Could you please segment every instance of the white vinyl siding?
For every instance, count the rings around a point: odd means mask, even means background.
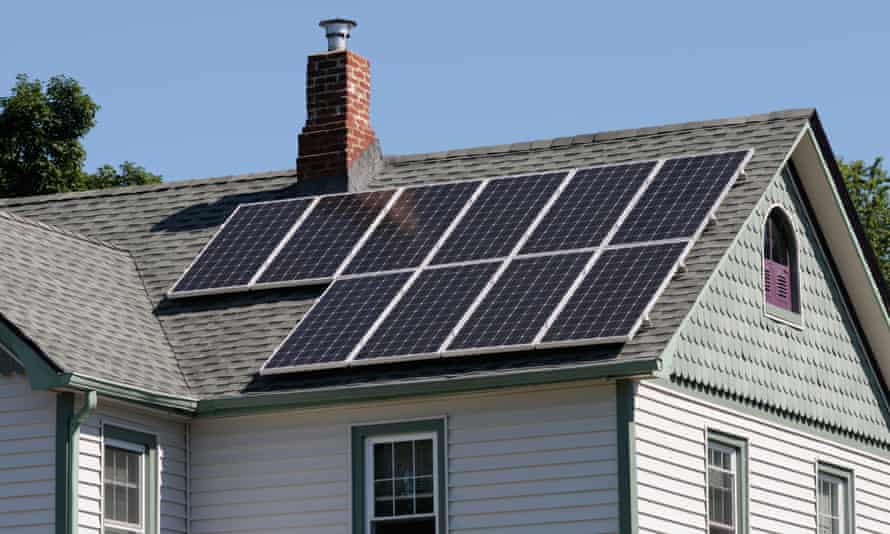
[[[577,384],[535,388],[509,389],[447,397],[423,397],[394,401],[227,418],[196,420],[192,426],[192,534],[255,533],[351,534],[350,426],[447,416],[447,471],[449,532],[453,534],[576,534],[617,533],[618,527],[617,435],[615,429],[615,390],[612,386]]]
[[[706,484],[705,457],[707,429],[717,430],[748,440],[749,523],[751,532],[761,534],[813,534],[816,530],[816,478],[819,461],[845,466],[856,472],[855,507],[857,534],[885,534],[890,531],[890,496],[885,489],[890,486],[890,461],[739,412],[700,401],[643,381],[638,391],[636,421],[638,502],[640,534],[700,534],[706,531]]]
[[[55,427],[56,397],[54,393],[32,390],[26,378],[17,374],[7,376],[0,374],[0,531],[21,534],[45,534],[55,531]]]
[[[100,430],[103,423],[157,435],[160,470],[160,534],[185,534],[187,518],[186,479],[187,472],[186,459],[186,432],[184,423],[169,420],[133,409],[127,409],[113,405],[100,399],[99,406],[81,427],[79,447],[80,465],[78,484],[79,494],[79,513],[78,518],[79,534],[100,534],[102,518],[102,495],[101,476],[102,456]],[[75,410],[81,405],[83,399],[77,399]]]

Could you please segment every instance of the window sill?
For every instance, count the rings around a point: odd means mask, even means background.
[[[773,320],[787,325],[799,330],[803,330],[803,324],[801,314],[800,312],[794,312],[766,303],[764,305],[764,314],[769,318]]]

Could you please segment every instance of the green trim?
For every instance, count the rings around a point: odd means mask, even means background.
[[[70,431],[74,413],[74,393],[61,393],[56,396],[56,433],[55,456],[55,534],[72,534],[71,526],[73,518],[70,495],[73,484],[72,477],[74,472],[72,458],[72,437]]]
[[[713,442],[735,449],[737,453],[736,479],[737,487],[737,534],[749,534],[749,470],[748,465],[749,461],[748,440],[708,428],[706,447]],[[706,463],[705,467],[708,471],[708,451],[705,450]]]
[[[45,390],[51,388],[61,375],[52,363],[35,349],[26,337],[9,322],[0,317],[0,352],[8,352],[24,369],[32,389],[37,390]]]
[[[637,382],[632,380],[621,380],[616,383],[616,408],[618,451],[619,497],[619,522],[621,534],[636,534],[638,530],[636,458],[635,435],[635,405]]]
[[[103,426],[103,448],[105,444],[105,439],[112,439],[145,447],[146,452],[145,471],[145,486],[144,491],[145,495],[144,520],[146,534],[159,534],[159,528],[159,461],[157,436],[133,430],[107,425]],[[103,479],[104,477],[104,464],[103,466]]]
[[[398,434],[435,433],[437,437],[437,477],[436,482],[438,517],[437,533],[442,534],[448,533],[447,520],[447,485],[446,481],[448,470],[446,450],[445,418],[428,420],[400,422],[358,426],[353,426],[351,431],[352,529],[353,534],[365,534],[366,499],[365,488],[365,443],[367,439],[376,436]]]
[[[154,392],[149,392],[110,381],[76,374],[63,375],[63,377],[55,387],[68,387],[83,390],[94,390],[103,396],[136,403],[147,406],[163,408],[188,413],[192,413],[196,411],[198,404],[196,399]]]
[[[658,361],[654,359],[639,359],[602,364],[512,373],[500,373],[470,378],[441,378],[429,381],[399,382],[376,385],[344,387],[321,390],[280,393],[268,393],[223,399],[201,400],[198,405],[197,416],[227,416],[251,413],[376,400],[382,400],[414,396],[422,396],[469,392],[480,390],[522,386],[549,384],[591,379],[604,379],[652,376],[658,368]]]
[[[25,375],[25,368],[0,344],[0,375],[9,375],[17,373]]]
[[[855,491],[855,475],[854,470],[837,466],[826,462],[818,461],[816,467],[817,479],[816,494],[817,526],[818,528],[819,500],[819,492],[818,479],[820,474],[824,473],[844,480],[846,484],[845,501],[846,508],[845,513],[845,521],[846,525],[845,532],[852,533],[856,533]]]

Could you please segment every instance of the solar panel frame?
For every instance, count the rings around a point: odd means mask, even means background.
[[[347,359],[333,364],[325,364],[323,368],[371,364],[416,359],[507,352],[516,350],[539,349],[606,343],[625,342],[634,337],[698,240],[753,155],[753,149],[749,149],[733,176],[727,183],[692,236],[687,238],[616,244],[610,243],[625,220],[635,207],[666,161],[673,158],[660,159],[650,175],[636,193],[599,247],[521,254],[521,249],[579,169],[570,169],[565,178],[506,259],[493,258],[437,265],[431,264],[441,247],[490,181],[559,171],[540,171],[513,176],[484,179],[420,264],[416,267],[385,271],[339,275],[338,280],[384,275],[390,273],[413,271],[396,296],[390,302]],[[512,261],[525,258],[591,251],[596,253],[575,282],[580,286],[601,255],[612,250],[669,243],[687,243],[635,322],[627,336],[622,336],[560,341],[543,341],[544,336],[578,287],[574,287],[563,296],[563,303],[555,310],[531,345],[481,347],[470,350],[448,351],[448,346],[460,328],[456,328],[436,353],[355,359],[361,349],[376,332],[424,269],[450,268],[463,264],[474,264],[504,261],[461,320],[460,326],[469,318]],[[318,368],[310,365],[278,370],[260,370],[261,374],[273,374]],[[431,186],[423,185],[400,188],[391,200],[393,204],[402,190]],[[675,157],[703,156],[739,152],[738,150]],[[373,231],[373,225],[368,231],[366,237]]]
[[[343,367],[347,365],[348,354],[343,358],[330,361],[275,367],[268,367],[272,361],[287,344],[303,323],[306,318],[311,316],[324,303],[324,297],[336,290],[338,283],[360,283],[364,280],[377,280],[388,277],[394,279],[396,284],[404,285],[405,281],[399,282],[398,277],[407,277],[407,273],[392,273],[388,274],[339,280],[329,286],[325,290],[307,311],[276,348],[270,357],[264,362],[259,371],[259,375],[273,375],[290,373],[294,371],[322,370]]]
[[[283,250],[290,244],[293,238],[313,213],[308,213],[304,219],[287,235],[263,266],[256,274],[249,285],[249,289],[268,289],[288,287],[296,287],[322,284],[334,281],[368,237],[385,217],[393,205],[401,195],[405,188],[366,191],[359,193],[337,193],[317,196],[312,208],[313,210],[325,200],[331,198],[354,196],[369,194],[391,192],[390,197],[358,239],[353,243],[348,252],[329,276],[323,276],[291,279],[276,281],[262,281],[263,277],[271,266],[278,258]]]
[[[598,344],[621,343],[629,341],[635,336],[639,329],[648,319],[648,315],[658,299],[673,279],[694,243],[687,241],[678,254],[676,259],[668,269],[661,281],[643,307],[637,318],[628,329],[628,334],[622,335],[606,336],[547,341],[546,339],[542,339],[535,344],[536,348],[544,349]],[[631,249],[642,249],[663,246],[682,245],[683,241],[675,240],[661,240],[657,242],[643,242],[618,245],[604,251],[603,255],[612,252]],[[549,333],[552,328],[553,324],[549,324],[545,333]],[[591,272],[587,276],[595,274]],[[566,310],[562,308],[560,313]],[[586,275],[584,281],[588,280]],[[577,293],[572,293],[573,297]]]
[[[739,175],[747,165],[753,155],[753,149],[743,150],[735,149],[701,154],[681,155],[665,158],[659,175],[668,169],[663,168],[670,162],[687,159],[701,159],[733,154],[740,154],[741,158],[725,184],[718,191],[711,205],[705,210],[703,220],[712,219],[716,206],[721,205],[726,195],[736,182]],[[633,228],[628,225],[636,214],[631,212],[622,225],[614,237],[615,241],[623,244],[640,242],[661,241],[672,239],[695,239],[700,233],[695,226],[690,235],[666,236],[655,239],[633,239],[632,236],[622,235],[625,231],[633,232]],[[650,188],[654,190],[659,188],[664,182],[656,176],[655,184]],[[643,205],[642,197],[637,207],[644,209],[649,205]],[[673,223],[668,227],[677,227],[678,223]],[[663,192],[670,192],[669,188]]]
[[[440,341],[435,344],[435,350],[408,352],[401,354],[370,355],[365,352],[378,335],[385,334],[384,326],[404,309],[399,306],[416,305],[416,302],[406,303],[407,297],[418,288],[418,284],[425,282],[424,277],[434,277],[438,273],[468,269],[472,270],[479,269],[479,278],[475,283],[487,284],[503,259],[493,258],[489,259],[456,263],[431,265],[421,271],[413,282],[410,287],[406,287],[404,295],[375,332],[362,346],[356,353],[355,358],[351,361],[351,365],[364,365],[389,362],[434,358],[439,356]],[[461,319],[463,312],[461,312],[450,322],[454,325]],[[454,326],[444,331],[441,339],[447,338]],[[474,292],[465,306],[469,306],[475,297]],[[434,283],[431,288],[437,288]]]
[[[408,261],[409,264],[402,265],[410,255],[403,254],[394,260],[381,253],[386,248],[374,241],[374,237],[381,231],[382,222],[362,245],[361,249],[357,248],[340,274],[340,277],[375,274],[413,270],[421,268],[425,261],[430,259],[429,254],[433,249],[438,250],[442,243],[438,238],[426,251],[426,254],[421,254],[424,250],[423,246],[418,247],[414,254],[415,258],[419,256],[419,261]],[[439,238],[443,237],[454,228],[453,223],[465,214],[466,208],[472,204],[487,184],[488,180],[467,180],[456,182],[448,182],[440,184],[429,184],[404,189],[408,191],[425,190],[430,191],[436,189],[444,190],[449,188],[455,191],[455,195],[467,194],[462,189],[469,191],[469,195],[463,201],[463,205],[454,214],[454,219],[442,228]],[[383,263],[384,268],[376,269],[368,268],[368,264]],[[404,192],[389,211],[397,209],[396,204],[407,197]],[[384,243],[393,239],[381,233],[380,239]],[[439,210],[438,205],[432,203],[432,210]],[[394,261],[396,265],[391,266],[386,264]],[[371,244],[379,250],[372,251]]]
[[[516,277],[523,268],[527,275],[537,273],[536,280],[543,278],[543,288],[547,285],[560,285],[574,280],[583,269],[595,249],[583,251],[548,253],[540,253],[512,259],[490,291],[461,326],[451,336],[447,347],[443,346],[440,351],[446,355],[451,356],[532,349],[540,326],[531,331],[531,335],[527,342],[511,343],[467,345],[460,347],[454,347],[463,334],[468,333],[468,327],[475,326],[474,331],[478,334],[505,334],[504,329],[498,328],[496,333],[487,327],[479,327],[480,323],[487,323],[484,317],[476,317],[477,313],[487,314],[490,310],[483,307],[484,303],[497,308],[491,298],[502,301],[502,305],[516,306],[512,309],[519,315],[510,314],[507,318],[512,322],[504,337],[514,336],[524,329],[511,321],[534,320],[535,308],[552,300],[554,309],[561,299],[561,295],[551,298],[545,293],[535,295],[535,289],[531,288],[520,292],[512,291],[510,286],[501,288],[499,284],[510,276]],[[550,274],[544,269],[553,268],[553,263],[573,269],[564,276],[557,272]],[[544,321],[548,320],[550,313],[546,312],[542,317]],[[471,324],[475,318],[475,325]],[[500,291],[494,292],[497,287]]]
[[[605,343],[624,342],[633,339],[648,317],[652,309],[682,265],[710,222],[716,219],[716,212],[722,204],[753,156],[755,151],[751,148],[746,150],[746,153],[736,170],[708,211],[691,237],[687,239],[662,240],[660,243],[675,241],[686,241],[687,245],[681,253],[676,263],[666,276],[662,284],[654,294],[627,335],[618,337],[554,342],[544,342],[544,338],[554,322],[590,271],[605,251],[640,244],[634,243],[605,247],[591,259],[590,267],[584,270],[577,281],[577,285],[568,291],[561,304],[554,312],[535,340],[535,346],[540,348],[563,347]],[[610,235],[604,242],[611,246],[611,240],[617,233],[621,225],[634,208],[666,161],[673,158],[667,158],[660,161],[653,174],[630,203],[622,217],[618,220]],[[697,155],[703,156],[739,152],[739,150],[727,150],[723,151]],[[657,242],[641,242],[648,246]],[[676,158],[690,157],[681,155]]]
[[[577,168],[571,182],[566,187],[565,195],[561,195],[551,212],[544,218],[517,255],[521,256],[570,250],[582,250],[601,247],[623,213],[623,208],[651,178],[653,170],[659,166],[661,160],[644,160],[624,163]],[[560,231],[568,227],[575,231],[580,228],[593,234],[582,239],[560,237]],[[617,213],[612,204],[603,209],[592,200],[619,202]],[[587,216],[587,220],[576,222],[572,217]],[[575,213],[586,209],[593,209],[594,213]],[[637,185],[635,189],[628,186],[628,182]],[[577,246],[566,247],[567,242]]]
[[[488,179],[486,187],[460,224],[442,245],[431,263],[435,265],[456,264],[494,258],[506,258],[513,252],[515,243],[524,237],[528,228],[553,195],[565,181],[570,171],[554,171]],[[500,209],[506,201],[509,208]]]
[[[174,299],[196,296],[213,295],[247,291],[256,272],[251,277],[245,284],[186,290],[176,290],[177,286],[187,277],[192,270],[203,258],[219,237],[242,210],[255,206],[304,201],[308,201],[308,206],[304,207],[301,213],[285,234],[286,237],[305,219],[312,210],[317,201],[317,197],[298,197],[294,198],[281,199],[240,204],[228,215],[224,221],[189,264],[183,272],[170,287],[166,293],[167,298]],[[256,269],[261,270],[268,258]],[[273,251],[281,245],[280,239]]]

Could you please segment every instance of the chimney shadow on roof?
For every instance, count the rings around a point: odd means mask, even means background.
[[[221,196],[211,202],[201,202],[188,205],[170,214],[152,226],[151,232],[184,232],[219,227],[239,204],[262,202],[307,196],[311,193],[294,183],[283,188],[271,189],[263,191],[254,191]],[[188,195],[181,195],[182,198],[188,198]]]

